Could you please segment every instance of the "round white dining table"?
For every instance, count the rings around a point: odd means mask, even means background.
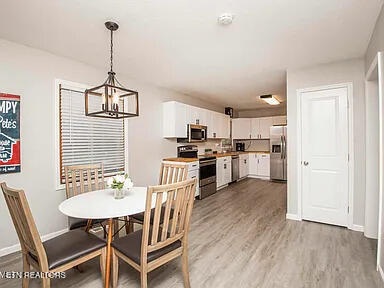
[[[77,195],[62,202],[59,206],[59,210],[65,215],[76,218],[91,219],[105,219],[121,217],[138,213],[143,212],[145,208],[147,191],[147,187],[133,187],[126,195],[123,199],[115,199],[113,189],[98,190]]]
[[[98,190],[77,195],[70,198],[62,202],[59,206],[59,210],[65,215],[76,218],[91,219],[108,219],[107,255],[106,256],[105,287],[109,288],[111,255],[112,229],[113,218],[122,217],[142,212],[145,210],[147,190],[147,187],[132,187],[123,199],[115,199],[113,189]],[[152,200],[152,206],[156,205],[154,197]]]

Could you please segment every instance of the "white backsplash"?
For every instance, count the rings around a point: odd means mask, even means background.
[[[198,155],[203,154],[205,153],[205,149],[212,149],[212,151],[216,151],[221,152],[221,140],[208,140],[208,141],[200,143],[196,143],[196,144],[198,147]],[[192,144],[195,145],[195,143]]]
[[[205,149],[212,149],[212,151],[216,151],[220,152],[222,151],[221,146],[221,140],[209,140],[205,142],[199,143],[177,143],[176,140],[172,139],[173,140],[166,140],[174,142],[175,146],[175,155],[164,155],[164,157],[175,157],[177,154],[177,147],[179,146],[190,145],[194,145],[198,146],[198,155],[203,154],[205,153]]]
[[[269,140],[236,140],[233,142],[244,142],[245,144],[245,150],[248,151],[262,151],[262,152],[271,150],[269,146],[270,142]],[[234,145],[234,149],[236,147],[235,143]]]

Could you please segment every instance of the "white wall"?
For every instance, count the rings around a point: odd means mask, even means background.
[[[376,56],[377,52],[384,51],[384,9],[382,9],[378,18],[369,43],[367,49],[365,56],[365,69],[367,72],[372,62]]]
[[[353,223],[356,225],[364,225],[365,211],[364,212],[365,200],[365,124],[364,61],[361,59],[356,59],[332,63],[295,71],[288,70],[287,75],[287,96],[288,136],[288,196],[287,213],[292,214],[297,214],[298,210],[297,197],[297,175],[298,155],[296,139],[297,137],[297,89],[349,82],[353,82],[353,103],[354,109],[353,113],[354,129],[354,158],[355,162],[354,177],[354,216]]]
[[[6,181],[9,186],[24,189],[39,231],[42,236],[65,228],[67,224],[66,218],[58,210],[59,203],[65,199],[65,191],[55,191],[55,184],[55,82],[55,78],[91,85],[99,84],[105,80],[107,70],[96,69],[87,65],[0,39],[0,92],[21,95],[21,154],[22,172],[16,174],[0,175],[0,182]],[[140,83],[125,80],[121,74],[118,79],[129,88],[139,91],[140,103],[140,114],[138,118],[129,120],[129,127],[128,156],[131,175],[135,183],[141,185],[147,185],[156,183],[159,171],[160,160],[164,157],[175,156],[177,145],[175,141],[166,140],[161,137],[161,102],[167,100],[177,100],[200,107],[222,111],[223,107],[203,102],[184,95]],[[0,195],[0,249],[16,244],[18,240],[7,208],[4,199]]]
[[[247,110],[238,110],[234,112],[234,117],[237,118],[253,118],[264,117],[277,116],[286,115],[287,113],[287,108],[286,103],[281,103],[280,105],[267,107],[268,108],[262,108]]]

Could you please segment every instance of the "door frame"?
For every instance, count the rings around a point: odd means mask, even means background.
[[[301,114],[302,110],[302,95],[303,93],[342,88],[347,88],[347,98],[348,128],[348,153],[349,157],[348,174],[348,203],[349,209],[347,227],[349,229],[360,231],[361,227],[354,227],[353,221],[354,209],[353,203],[354,187],[354,162],[353,123],[353,86],[352,82],[343,83],[298,89],[297,90],[297,132],[297,148],[298,153],[297,158],[298,203],[298,220],[302,220],[302,145],[302,118]]]
[[[381,256],[382,245],[382,228],[383,208],[382,204],[384,195],[383,196],[384,182],[383,172],[384,170],[384,136],[383,132],[384,118],[383,104],[384,98],[384,69],[383,65],[384,61],[384,52],[379,51],[373,60],[367,72],[366,77],[367,81],[373,74],[377,68],[378,85],[379,115],[379,177],[379,200],[378,223],[378,236],[377,253],[376,266],[383,281],[384,279],[384,274],[382,264],[380,260]]]

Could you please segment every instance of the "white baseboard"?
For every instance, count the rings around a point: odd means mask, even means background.
[[[251,178],[265,180],[270,180],[270,177],[266,176],[259,176],[253,175],[249,175],[246,177]]]
[[[218,191],[224,188],[230,186],[228,184],[224,184],[226,185],[221,186],[216,189],[216,191]]]
[[[351,230],[360,232],[364,232],[364,226],[360,225],[353,224]]]
[[[378,265],[377,267],[377,271],[378,270],[382,280],[384,283],[384,273],[380,265]]]
[[[21,248],[20,244],[16,244],[14,245],[0,249],[0,257],[3,256],[16,252],[21,250]],[[43,242],[47,240],[51,239],[64,233],[68,231],[68,228],[62,230],[50,233],[46,235],[41,236],[41,239]]]
[[[301,221],[301,218],[300,220],[297,214],[293,214],[287,213],[286,215],[286,219],[298,221]]]

